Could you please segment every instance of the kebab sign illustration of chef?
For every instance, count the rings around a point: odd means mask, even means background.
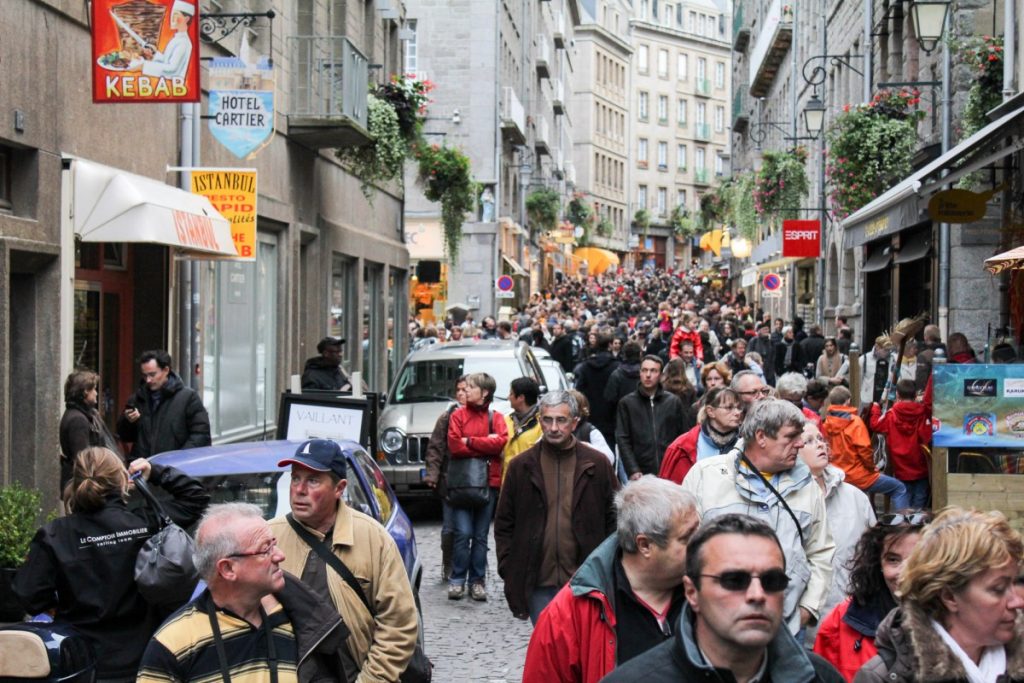
[[[93,102],[196,102],[200,101],[198,34],[198,0],[93,0],[93,50],[95,62],[93,77]]]

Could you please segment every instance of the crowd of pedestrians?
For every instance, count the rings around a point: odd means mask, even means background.
[[[837,318],[835,337],[801,321],[777,319],[695,275],[644,272],[566,281],[533,296],[510,320],[448,319],[443,327],[410,326],[414,338],[440,343],[475,338],[509,339],[546,350],[571,376],[575,389],[544,392],[531,377],[516,378],[505,388],[483,371],[457,378],[452,405],[438,417],[427,448],[424,480],[443,501],[442,577],[448,600],[488,601],[487,566],[491,525],[505,600],[513,617],[535,625],[525,658],[524,680],[532,683],[708,680],[749,682],[876,681],[993,683],[1024,680],[1020,577],[1024,542],[999,513],[929,509],[930,365],[939,349],[954,363],[975,359],[963,335],[951,335],[945,345],[932,325],[898,357],[884,336],[859,360],[850,361],[851,329]],[[94,639],[102,653],[97,678],[106,683],[132,680],[411,681],[419,631],[415,600],[395,543],[379,523],[345,505],[346,459],[336,443],[312,439],[279,464],[291,469],[290,514],[267,522],[254,505],[212,505],[199,483],[175,470],[121,457],[116,441],[96,418],[96,375],[78,372],[68,378],[61,440],[69,515],[48,523],[37,535],[14,588],[31,612],[50,609]],[[151,513],[128,507],[131,473],[164,488],[174,520],[186,527],[198,521],[195,560],[206,587],[186,605],[157,609],[131,588],[134,554],[160,526]],[[119,433],[145,455],[209,442],[209,423],[200,401],[173,373],[166,351],[142,357],[143,382],[119,421]],[[337,341],[325,340],[305,374],[338,383]],[[493,409],[495,394],[509,396],[508,415]],[[851,394],[851,379],[859,373],[861,394]]]

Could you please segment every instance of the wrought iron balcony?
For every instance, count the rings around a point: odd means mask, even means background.
[[[367,100],[369,78],[368,73],[368,60],[347,38],[339,36],[291,36],[286,39],[290,68],[290,108],[287,113],[288,136],[297,142],[319,149],[365,145],[369,142]]]
[[[748,85],[745,83],[738,86],[733,98],[732,117],[732,128],[735,133],[743,133],[747,130],[749,123],[749,106]]]

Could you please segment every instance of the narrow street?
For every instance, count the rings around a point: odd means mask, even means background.
[[[486,603],[474,602],[467,597],[460,601],[448,601],[445,583],[441,581],[440,535],[441,531],[440,508],[409,504],[407,508],[413,520],[420,557],[424,570],[424,576],[420,590],[426,641],[426,653],[435,665],[434,680],[455,682],[510,683],[521,681],[526,651],[532,629],[529,620],[513,619],[504,598],[502,583],[498,576],[492,535],[490,543],[487,583],[489,598]]]

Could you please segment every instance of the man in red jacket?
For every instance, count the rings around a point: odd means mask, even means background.
[[[648,475],[629,483],[616,496],[617,532],[594,550],[541,614],[528,645],[523,680],[550,683],[596,683],[616,667],[672,637],[685,601],[682,584],[686,561],[686,545],[700,523],[693,496],[672,482]]]
[[[454,501],[452,519],[455,536],[451,574],[449,578],[448,597],[453,600],[463,599],[468,576],[470,597],[476,601],[487,601],[485,584],[489,529],[498,491],[501,485],[502,451],[508,439],[507,427],[504,417],[489,408],[497,385],[494,378],[486,373],[474,373],[466,376],[466,404],[452,412],[449,422],[448,445],[451,460],[449,467],[449,484],[458,461],[472,458],[486,459],[488,463],[489,500],[481,507],[459,507]]]
[[[930,492],[929,481],[929,463],[924,448],[930,445],[932,432],[930,411],[927,405],[916,402],[916,386],[913,380],[901,379],[896,384],[897,400],[884,416],[878,403],[871,404],[870,426],[873,431],[886,435],[886,442],[893,475],[905,485],[909,496],[909,507],[913,509],[926,508]]]

